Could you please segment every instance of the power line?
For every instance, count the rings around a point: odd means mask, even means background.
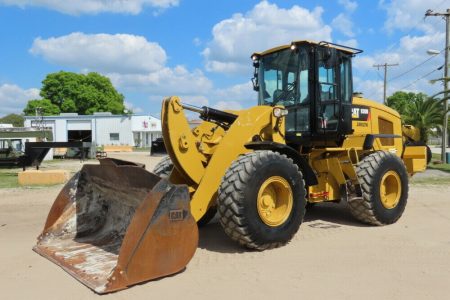
[[[412,31],[416,29],[418,25],[422,22],[424,22],[425,18],[426,17],[423,17],[413,26],[411,28],[405,35],[405,36],[409,35]],[[393,49],[400,41],[401,40],[397,40],[394,44],[391,45],[386,49],[386,53],[387,52]],[[437,9],[448,0],[444,0],[438,4],[435,8],[435,10]]]
[[[382,77],[378,70],[376,70],[372,69],[373,72],[382,80],[384,79]],[[367,97],[368,99],[372,99],[372,97],[374,97],[376,93],[376,91],[372,91],[372,93],[370,93]]]
[[[432,70],[432,71],[427,73],[424,75],[418,78],[412,82],[408,84],[401,88],[399,89],[402,90],[414,84],[424,78],[428,76],[437,71],[442,69],[442,66],[441,66],[437,68]]]
[[[444,79],[445,77],[444,84],[444,89],[445,93],[444,95],[445,99],[444,104],[444,113],[442,133],[441,158],[442,162],[446,162],[445,152],[446,152],[447,141],[448,113],[447,114],[448,106],[448,101],[447,97],[450,89],[448,80],[445,80],[448,78],[450,71],[449,67],[450,55],[449,46],[450,48],[450,9],[446,9],[446,12],[435,12],[431,10],[426,10],[425,17],[433,16],[436,17],[442,17],[445,21],[446,27],[445,25],[446,31],[445,48]]]
[[[370,71],[372,69],[367,69],[367,70],[361,78],[361,80],[364,80]]]
[[[445,50],[446,49],[442,49],[439,53],[432,56],[428,58],[422,62],[408,70],[396,76],[395,76],[389,80],[389,82],[393,81],[409,73],[414,70],[423,65],[427,62],[434,58]]]
[[[413,26],[411,28],[405,35],[409,35],[412,31],[416,29],[419,24],[425,20],[425,16],[424,18],[422,18]],[[395,43],[390,45],[385,51],[386,52],[390,51],[393,48],[400,42],[400,38],[399,40],[395,41]],[[392,79],[390,81],[394,80],[408,73],[413,70],[413,69],[412,69],[405,72],[404,73],[396,76]],[[416,81],[402,88],[402,89],[407,87],[413,84],[424,77],[425,77],[436,71],[437,70],[433,70],[430,74],[427,74],[421,78],[417,79]],[[436,9],[440,8],[442,4],[449,0],[443,0],[437,5],[435,9]],[[414,68],[414,69],[431,59],[436,56],[432,56],[432,57],[428,59],[424,62],[415,67]],[[377,70],[377,74],[380,78],[381,76]],[[367,98],[369,98],[375,94],[373,93]],[[366,76],[368,72],[364,73],[364,77]]]
[[[374,71],[377,73],[376,74],[379,78],[379,79],[383,80],[383,76],[381,74],[378,69]]]
[[[398,63],[393,64],[389,64],[385,62],[384,64],[377,64],[372,66],[375,67],[379,70],[380,67],[383,67],[384,69],[384,84],[383,103],[386,103],[386,99],[387,81],[387,71],[388,67],[397,66],[398,66]]]

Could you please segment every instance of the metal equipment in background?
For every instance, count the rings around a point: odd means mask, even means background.
[[[73,142],[25,142],[25,151],[23,155],[19,157],[20,165],[25,169],[30,166],[34,166],[38,169],[43,160],[51,148],[67,148],[78,149],[80,159],[83,161],[86,157],[86,154],[91,147],[91,143],[85,142],[80,142],[77,141]]]
[[[166,147],[165,147],[163,138],[156,138],[155,140],[151,142],[150,155],[165,154],[167,154]]]
[[[0,148],[0,167],[11,167],[20,166],[21,164],[21,159],[22,153],[10,146],[8,146],[4,148]]]

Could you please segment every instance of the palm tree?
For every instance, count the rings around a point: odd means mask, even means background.
[[[442,101],[436,100],[432,98],[427,97],[422,94],[422,97],[414,97],[410,103],[406,106],[404,116],[404,122],[414,126],[420,130],[421,137],[421,141],[426,143],[430,134],[432,133],[432,129],[437,128],[439,129],[441,126],[443,118],[443,108]]]

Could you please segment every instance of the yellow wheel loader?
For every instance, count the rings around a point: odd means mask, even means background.
[[[353,215],[362,222],[374,225],[384,225],[396,222],[404,211],[408,196],[408,177],[426,168],[427,147],[418,143],[419,137],[413,126],[402,126],[399,114],[391,108],[353,95],[351,60],[360,50],[326,42],[298,41],[252,55],[255,70],[253,85],[258,94],[258,106],[238,111],[222,111],[207,107],[195,107],[182,102],[178,97],[166,98],[162,104],[162,118],[163,138],[168,154],[155,168],[154,174],[146,171],[142,165],[108,158],[100,159],[100,165],[85,165],[62,190],[51,209],[43,231],[34,250],[58,265],[99,294],[123,289],[137,283],[179,272],[184,269],[196,250],[198,239],[198,224],[205,224],[217,213],[221,225],[228,236],[241,245],[250,249],[263,250],[285,245],[296,233],[304,218],[306,203],[346,201]],[[190,129],[185,111],[196,111],[203,121],[199,126]]]

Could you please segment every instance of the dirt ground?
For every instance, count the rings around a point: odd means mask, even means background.
[[[200,230],[200,242],[195,256],[184,271],[176,275],[138,285],[126,290],[100,297],[81,284],[57,266],[32,251],[35,240],[42,228],[51,205],[61,187],[0,189],[0,299],[123,299],[309,299],[448,299],[450,292],[450,281],[448,275],[450,268],[450,185],[411,185],[408,205],[403,216],[396,224],[382,227],[366,226],[354,221],[344,204],[319,205],[307,212],[304,223],[292,241],[284,247],[264,252],[246,251],[235,244],[226,236],[218,223],[213,222]],[[117,157],[146,163],[151,170],[159,158],[150,158],[146,153],[116,154]],[[75,172],[81,165],[79,161],[44,163],[43,168],[53,168],[66,167]]]

